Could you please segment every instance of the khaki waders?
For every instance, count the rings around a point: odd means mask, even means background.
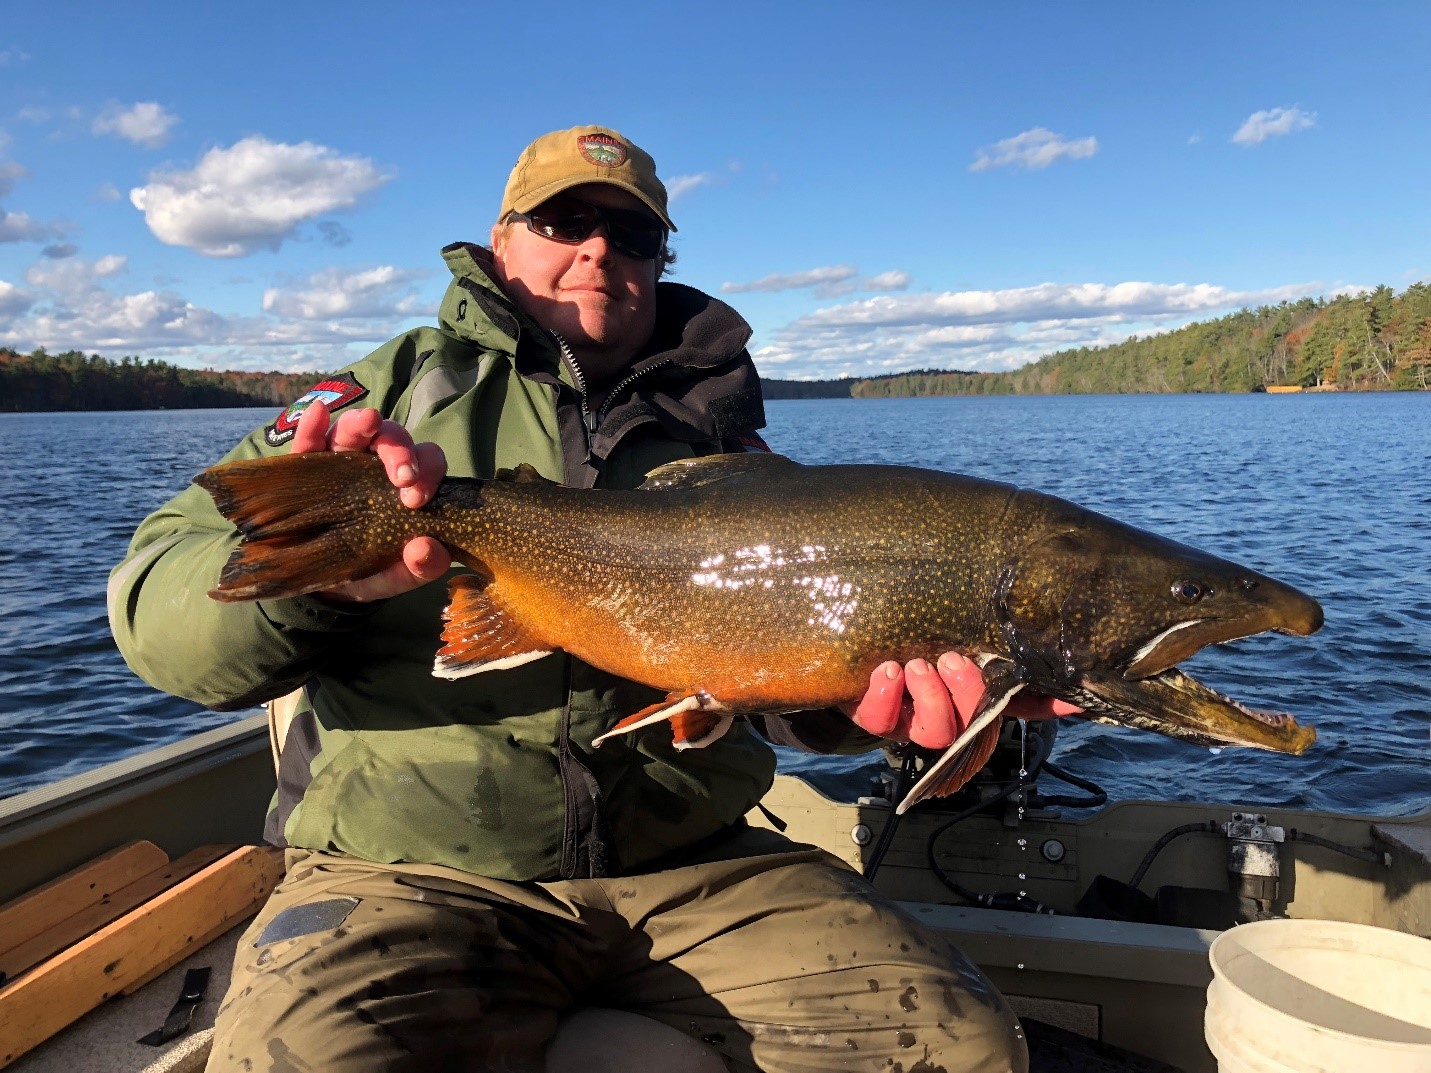
[[[1014,1015],[986,979],[948,941],[887,902],[836,857],[764,830],[746,829],[690,864],[638,876],[519,884],[486,879],[439,866],[378,865],[335,854],[290,850],[290,873],[239,943],[231,986],[218,1017],[209,1071],[540,1071],[561,1018],[583,1008],[597,1007],[639,1014],[706,1043],[731,1070],[798,1071],[867,1070],[871,1073],[1026,1073],[1027,1057]],[[649,1058],[633,1052],[629,1068],[658,1068]],[[620,1054],[590,1065],[621,1069]]]

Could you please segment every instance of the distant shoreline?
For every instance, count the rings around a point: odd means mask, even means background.
[[[1213,394],[1397,391],[1431,390],[1431,284],[1416,283],[1398,295],[1389,287],[1323,300],[1310,298],[1238,312],[1164,333],[1105,346],[1056,352],[1013,370],[994,372],[924,369],[870,376],[804,381],[762,377],[765,399],[917,397],[983,395]],[[286,406],[300,397],[328,373],[238,372],[186,368],[131,356],[115,361],[77,351],[51,355],[41,349],[27,355],[0,346],[0,412],[45,412]]]

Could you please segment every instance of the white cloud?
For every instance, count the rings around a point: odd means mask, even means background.
[[[0,198],[7,195],[12,191],[16,181],[28,177],[28,171],[20,165],[12,162],[0,162]]]
[[[102,184],[97,188],[92,196],[95,201],[103,203],[110,203],[118,201],[122,198],[122,194],[113,183],[106,182]]]
[[[233,369],[310,371],[336,368],[357,358],[401,329],[405,320],[435,311],[414,293],[413,282],[428,273],[385,266],[362,271],[331,269],[316,273],[286,290],[270,290],[264,300],[264,312],[251,315],[222,313],[196,305],[163,285],[128,294],[120,284],[128,266],[125,256],[111,255],[93,261],[77,258],[39,260],[25,272],[25,290],[0,282],[0,343],[25,352],[41,345],[52,351],[76,349],[114,357],[133,352],[184,364]]]
[[[0,49],[0,68],[19,65],[29,61],[32,57],[27,53],[17,48]]]
[[[1232,142],[1246,146],[1259,145],[1270,138],[1283,136],[1312,127],[1316,121],[1316,113],[1306,112],[1297,107],[1289,108],[1279,107],[1255,112],[1247,119],[1232,137]]]
[[[249,136],[229,148],[211,148],[191,171],[155,171],[147,185],[130,191],[130,201],[143,213],[152,232],[166,244],[183,246],[213,257],[238,257],[262,249],[277,250],[300,223],[331,212],[352,210],[363,196],[391,179],[366,158],[345,156],[327,147],[308,142],[293,145],[271,142],[260,136]]]
[[[820,267],[788,274],[772,274],[750,282],[723,282],[720,289],[724,293],[775,292],[812,287],[826,287],[843,283],[854,278],[859,273],[856,267],[849,265]]]
[[[900,291],[906,289],[909,285],[911,277],[908,273],[900,270],[892,270],[864,279],[859,283],[862,289],[874,291]]]
[[[694,189],[714,182],[717,177],[714,172],[703,172],[695,174],[676,176],[665,183],[669,200],[673,201]]]
[[[29,308],[33,301],[33,297],[6,280],[0,279],[0,317],[11,316],[20,313]]]
[[[178,117],[164,109],[158,102],[136,102],[127,108],[112,102],[97,116],[92,125],[92,131],[96,134],[112,134],[138,145],[149,148],[158,148],[167,141],[171,130],[178,122]]]
[[[63,259],[74,256],[78,251],[78,247],[71,243],[59,243],[46,246],[41,251],[42,256],[52,259]]]
[[[969,167],[969,171],[980,171],[1009,166],[1018,166],[1034,170],[1046,168],[1061,158],[1076,159],[1091,157],[1098,151],[1097,139],[1091,136],[1079,139],[1069,140],[1043,127],[1036,127],[1012,137],[979,149],[974,162]]]
[[[83,299],[94,289],[96,280],[113,277],[123,272],[127,266],[127,257],[120,255],[107,255],[94,261],[77,258],[47,259],[35,263],[24,273],[27,283],[52,295],[70,299]]]
[[[331,268],[315,273],[297,285],[286,288],[272,288],[265,291],[262,301],[263,310],[281,317],[302,320],[334,320],[408,317],[435,313],[431,303],[424,303],[415,292],[415,282],[429,274],[421,271],[403,270],[387,265],[360,271]]]
[[[11,213],[0,208],[0,243],[36,241],[43,241],[59,235],[59,229],[54,225],[41,222],[33,219],[25,213]]]
[[[817,310],[776,331],[771,343],[754,352],[756,363],[769,376],[806,378],[870,375],[919,368],[951,368],[988,371],[1012,369],[1057,350],[1117,343],[1133,335],[1169,330],[1192,320],[1219,315],[1240,307],[1275,303],[1319,292],[1319,284],[1301,284],[1259,291],[1235,291],[1209,284],[1049,284],[997,291],[972,291],[874,297]]]

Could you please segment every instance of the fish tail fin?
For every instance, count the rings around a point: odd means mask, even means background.
[[[222,602],[293,597],[374,574],[398,559],[406,536],[393,526],[374,524],[377,515],[390,504],[403,509],[377,458],[369,454],[320,452],[234,461],[211,467],[192,479],[210,494],[219,512],[236,526],[244,539],[222,569],[218,584],[208,595]]]
[[[490,578],[477,574],[461,574],[449,583],[449,603],[443,614],[445,624],[442,634],[443,646],[437,653],[433,674],[439,677],[458,678],[477,673],[514,667],[550,654],[551,646],[530,634],[494,600],[489,592]]]

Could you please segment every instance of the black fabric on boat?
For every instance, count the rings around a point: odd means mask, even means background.
[[[1184,1073],[1183,1069],[1135,1053],[1034,1019],[1021,1017],[1020,1021],[1028,1045],[1030,1073]]]
[[[154,1030],[139,1039],[138,1043],[151,1046],[160,1046],[178,1037],[188,1030],[195,1010],[205,996],[211,973],[211,967],[205,966],[187,970],[181,985],[179,997],[160,1028]]]
[[[253,945],[258,947],[319,932],[333,930],[340,926],[360,901],[355,897],[342,897],[294,906],[282,911],[270,921]]]

